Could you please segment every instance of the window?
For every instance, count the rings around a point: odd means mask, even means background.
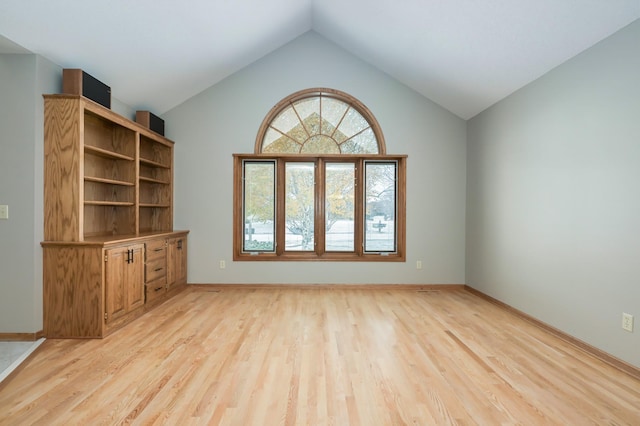
[[[332,154],[385,154],[385,148],[382,133],[374,117],[366,107],[356,99],[344,93],[329,89],[309,89],[289,96],[275,106],[264,119],[256,140],[255,153],[331,155]]]
[[[386,155],[383,136],[375,118],[363,104],[345,93],[329,89],[310,89],[293,94],[276,105],[265,118],[256,138],[255,154],[234,154],[234,260],[336,260],[405,261],[405,205],[406,155]]]
[[[265,251],[273,252],[275,248],[275,161],[246,161],[243,167],[244,172],[243,187],[244,200],[243,205],[243,215],[245,227],[244,232],[243,252]]]

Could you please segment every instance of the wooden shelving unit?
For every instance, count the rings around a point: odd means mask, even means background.
[[[44,95],[45,109],[44,243],[44,296],[45,336],[50,337],[102,337],[140,314],[151,305],[148,301],[160,300],[181,284],[186,284],[186,253],[187,231],[173,231],[173,150],[174,142],[80,95]],[[147,266],[147,247],[150,243],[155,248],[163,246],[171,255],[155,259],[152,271]],[[165,291],[159,291],[160,282]]]
[[[162,229],[164,223],[172,217],[172,192],[173,170],[173,156],[171,148],[157,143],[153,140],[145,136],[140,136],[140,150],[138,183],[140,188],[139,207],[139,226],[141,231],[152,232]]]
[[[98,236],[136,235],[142,233],[172,231],[173,213],[173,142],[83,97],[74,95],[45,95],[45,136],[46,142],[45,187],[45,241],[79,241]]]

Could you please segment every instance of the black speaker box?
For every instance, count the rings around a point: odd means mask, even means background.
[[[164,136],[165,130],[164,120],[163,120],[149,111],[136,111],[136,122],[163,136]]]
[[[98,103],[108,108],[111,108],[111,88],[87,73],[79,69],[63,69],[63,93],[81,95]]]

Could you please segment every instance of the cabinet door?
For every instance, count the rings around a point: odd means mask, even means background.
[[[170,238],[167,242],[167,287],[170,288],[177,285],[187,284],[187,242],[186,237],[179,237],[177,238]]]
[[[172,288],[176,283],[176,272],[177,250],[177,238],[171,238],[167,240],[167,288]]]
[[[109,323],[144,304],[144,246],[139,244],[129,246],[110,249],[105,250],[106,271],[105,284],[105,322]]]
[[[177,239],[177,244],[176,276],[176,280],[178,285],[185,284],[187,283],[187,237]]]
[[[108,323],[118,318],[127,312],[127,306],[128,302],[127,297],[125,272],[129,256],[128,247],[123,247],[105,250],[105,260],[106,264],[105,271],[106,276],[105,279],[105,321]]]
[[[144,245],[140,244],[139,245],[129,246],[128,249],[131,250],[130,262],[126,264],[127,302],[127,310],[130,311],[144,304],[144,293],[145,289],[144,284]]]

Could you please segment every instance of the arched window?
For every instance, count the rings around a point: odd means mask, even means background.
[[[234,154],[234,260],[338,260],[405,261],[405,207],[406,155],[387,155],[383,134],[374,116],[364,104],[346,93],[332,89],[314,88],[297,92],[283,99],[269,111],[258,131],[253,154]]]
[[[267,114],[257,135],[255,153],[294,154],[386,154],[383,134],[375,118],[364,104],[346,93],[331,89],[320,88],[318,89],[309,89],[294,93],[281,101]]]

